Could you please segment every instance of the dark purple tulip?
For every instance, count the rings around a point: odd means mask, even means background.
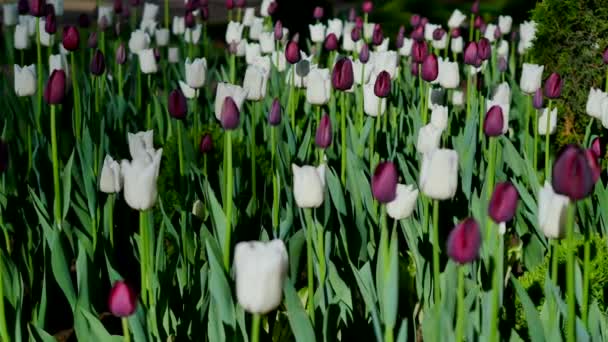
[[[85,28],[89,28],[91,24],[89,16],[85,13],[81,13],[83,14],[80,14],[78,19],[79,27],[85,29]]]
[[[563,84],[563,80],[558,73],[553,72],[545,82],[544,91],[546,97],[550,99],[556,99],[560,97],[562,92]]]
[[[453,38],[457,38],[461,36],[461,29],[459,28],[454,28],[456,29],[452,29],[451,33],[451,37]]]
[[[479,12],[480,1],[479,0],[475,0],[471,8],[471,12],[474,14],[478,14]]]
[[[56,17],[54,13],[49,13],[46,15],[45,22],[45,32],[49,34],[55,34],[57,29],[57,24]]]
[[[125,47],[123,43],[120,43],[120,44],[116,50],[115,56],[116,60],[116,63],[120,65],[124,64],[126,61],[126,51]]]
[[[582,199],[586,197],[592,192],[594,184],[592,170],[586,157],[585,150],[576,145],[571,144],[566,146],[560,153],[555,161],[552,172],[552,185],[556,193],[564,195],[574,201]]]
[[[397,169],[394,163],[389,161],[385,161],[380,163],[376,168],[372,177],[371,183],[372,193],[376,200],[381,203],[389,203],[395,199],[398,179]]]
[[[225,0],[225,5],[226,9],[231,10],[234,8],[234,4],[233,0]]]
[[[328,51],[333,51],[337,49],[338,47],[338,40],[335,34],[334,33],[330,33],[326,38],[324,44],[324,48]]]
[[[161,56],[160,49],[157,47],[156,46],[153,50],[153,54],[156,61],[157,62],[159,62],[161,58]]]
[[[187,110],[187,101],[181,90],[177,89],[173,89],[169,94],[168,99],[168,110],[170,115],[175,119],[182,120],[186,118]]]
[[[93,75],[98,76],[102,75],[104,73],[105,69],[105,59],[103,54],[100,50],[96,50],[91,61],[90,66],[90,71]]]
[[[66,75],[63,70],[55,69],[51,74],[44,90],[44,96],[45,101],[49,104],[59,104],[62,102],[65,95],[66,87]]]
[[[213,149],[213,140],[211,135],[207,133],[201,139],[199,146],[199,151],[203,154],[210,153]]]
[[[368,45],[365,43],[363,43],[359,55],[359,61],[364,64],[365,64],[369,61],[370,55],[370,53]]]
[[[119,15],[122,13],[123,9],[123,5],[122,0],[114,0],[113,3],[113,9],[115,14]]]
[[[412,45],[412,52],[411,50],[412,61],[416,63],[422,63],[428,55],[428,50],[427,43],[424,41],[414,41]]]
[[[511,32],[510,39],[512,42],[516,42],[519,38],[519,30],[512,30]]]
[[[354,27],[351,32],[351,38],[353,41],[354,42],[358,42],[361,38],[361,29],[357,27]]]
[[[332,81],[333,87],[337,90],[345,91],[350,89],[353,85],[354,79],[352,64],[351,60],[347,58],[342,58],[337,61],[334,67],[332,74]]]
[[[274,98],[268,117],[268,121],[271,126],[276,126],[280,124],[282,116],[282,109],[278,98]]]
[[[87,42],[87,46],[92,49],[93,49],[97,48],[98,44],[98,38],[97,33],[96,31],[92,31],[89,35]]]
[[[401,25],[397,34],[395,43],[397,49],[401,49],[402,48],[404,44],[405,32],[405,27],[402,25]]]
[[[543,109],[544,105],[544,100],[543,93],[542,89],[539,88],[535,93],[534,97],[533,98],[533,107],[538,110],[539,110]]]
[[[31,0],[29,8],[30,10],[30,14],[33,16],[38,17],[42,17],[46,14],[45,11],[46,1],[44,0]]]
[[[416,14],[413,14],[410,18],[410,25],[413,27],[418,27],[420,23],[421,19],[420,15]]]
[[[508,64],[507,60],[504,56],[500,56],[498,59],[498,70],[501,72],[506,72],[508,68]]]
[[[209,11],[208,7],[202,7],[201,6],[200,11],[201,20],[206,22],[208,20],[209,16]]]
[[[494,38],[495,40],[499,40],[502,35],[502,33],[499,27],[497,26],[494,32]]]
[[[491,55],[491,45],[489,40],[488,39],[484,37],[485,38],[481,38],[477,44],[477,47],[478,57],[482,59],[482,60],[486,60],[490,59]]]
[[[8,145],[5,141],[0,138],[0,175],[8,169],[9,160]]]
[[[419,73],[420,63],[412,62],[411,65],[410,70],[411,68],[411,74],[416,77],[420,74]]]
[[[587,149],[586,151],[585,149],[585,155],[591,171],[593,183],[595,184],[599,179],[601,175],[601,167],[598,159],[595,155],[595,154],[591,149]]]
[[[516,188],[509,182],[504,182],[496,185],[488,206],[488,212],[493,221],[498,224],[509,221],[514,217],[518,202],[519,196]]]
[[[235,0],[235,7],[240,8],[245,8],[246,4],[246,0]]]
[[[295,64],[300,61],[301,57],[300,50],[297,42],[292,40],[287,44],[285,52],[286,60],[291,64]]]
[[[238,107],[234,101],[232,97],[226,97],[222,106],[220,119],[222,126],[225,130],[233,130],[237,128],[239,124],[240,120],[240,111]]]
[[[608,48],[606,48],[603,53],[602,56],[603,62],[604,64],[608,64]]]
[[[474,20],[474,28],[480,30],[485,26],[485,22],[484,21],[480,16],[476,16]]]
[[[44,9],[44,14],[45,16],[50,14],[52,15],[56,15],[54,5],[52,4],[46,3]]]
[[[374,86],[374,92],[377,97],[384,98],[388,97],[390,93],[391,89],[391,80],[390,75],[387,71],[383,71],[378,74]]]
[[[494,137],[499,136],[502,134],[504,123],[504,119],[502,109],[499,105],[495,105],[490,108],[486,114],[484,122],[484,132],[486,136],[490,137]]]
[[[439,27],[440,28],[436,28],[433,32],[433,40],[437,41],[441,40],[446,33],[446,32],[443,28]]]
[[[321,118],[319,125],[316,130],[315,141],[316,146],[321,149],[326,149],[331,145],[332,139],[332,130],[330,118],[326,113]]]
[[[209,0],[200,0],[199,3],[200,1],[200,5],[201,9],[203,7],[208,7],[209,3]]]
[[[25,15],[29,13],[29,5],[28,0],[19,0],[18,3],[18,11],[19,15]]]
[[[283,38],[283,26],[281,21],[279,20],[276,21],[274,28],[274,37],[276,41],[281,41]]]
[[[135,292],[126,282],[122,281],[117,281],[113,286],[110,292],[108,300],[108,306],[110,311],[114,316],[119,317],[126,317],[130,316],[135,312],[137,304],[137,296]]]
[[[186,11],[185,18],[184,16],[185,26],[188,28],[192,28],[195,26],[196,22],[195,18],[192,12],[190,11]]]
[[[187,12],[191,12],[196,10],[199,5],[198,1],[192,0],[187,0],[185,3],[185,9]]]
[[[272,1],[268,7],[267,11],[270,16],[274,15],[276,12],[278,8],[278,4],[277,1]]]
[[[364,1],[362,5],[362,11],[367,14],[371,13],[373,9],[373,5],[372,1]]]
[[[79,45],[79,33],[76,27],[71,25],[68,25],[64,27],[63,31],[62,42],[65,49],[69,51],[75,51],[78,49]]]
[[[372,43],[374,46],[378,46],[381,45],[384,39],[383,32],[381,26],[378,24],[377,23],[374,27],[372,37]]]
[[[594,152],[595,157],[599,159],[604,157],[605,153],[605,146],[602,141],[600,137],[597,137],[593,139],[590,149]]]
[[[355,27],[360,28],[358,29],[363,29],[363,18],[359,16],[357,16],[355,20]]]
[[[481,236],[478,223],[472,218],[467,218],[461,222],[450,232],[447,243],[447,252],[449,257],[454,261],[460,264],[464,264],[472,262],[478,257],[481,241]]]
[[[438,62],[437,57],[433,54],[429,54],[424,60],[422,64],[421,76],[424,81],[431,82],[438,78]]]
[[[319,20],[323,18],[324,14],[324,10],[322,7],[318,6],[314,8],[313,15],[314,19]]]
[[[420,25],[421,26],[418,26],[413,30],[410,37],[416,41],[420,41],[421,42],[425,40],[424,31],[424,26]]]
[[[473,66],[477,68],[481,67],[482,63],[483,65],[483,60],[478,56],[473,65]]]
[[[349,11],[348,21],[350,22],[354,22],[356,18],[357,14],[355,9],[351,7]]]
[[[464,52],[464,63],[468,65],[475,65],[478,58],[478,50],[477,43],[475,42],[469,42],[466,46]]]
[[[429,19],[426,17],[422,17],[420,21],[419,27],[420,26],[424,27],[423,28],[429,23]]]

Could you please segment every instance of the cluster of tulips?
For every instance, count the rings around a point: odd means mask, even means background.
[[[529,20],[515,29],[509,15],[486,23],[476,0],[468,16],[456,9],[444,27],[416,14],[400,28],[393,45],[374,18],[374,6],[369,0],[343,17],[329,18],[321,7],[314,8],[307,41],[273,18],[278,6],[273,0],[264,0],[259,8],[247,7],[245,0],[225,2],[229,17],[223,43],[207,36],[208,0],[186,0],[183,16],[170,17],[168,0],[164,1],[164,23],[156,21],[161,8],[156,4],[117,0],[110,6],[97,3],[96,25],[83,13],[75,25],[63,24],[61,37],[57,34],[63,1],[22,0],[3,5],[3,62],[15,67],[0,75],[3,86],[0,151],[0,227],[3,233],[0,255],[0,341],[52,340],[58,329],[48,323],[58,301],[68,306],[68,333],[83,341],[282,340],[457,340],[607,340],[603,299],[592,297],[591,239],[605,230],[608,194],[601,178],[605,144],[594,133],[594,117],[608,128],[608,90],[591,89],[585,110],[590,116],[585,140],[557,151],[551,137],[556,131],[565,78],[531,62],[537,24]],[[519,275],[542,264],[549,259],[542,304],[521,286]],[[527,326],[516,328],[510,301],[523,307]],[[122,336],[115,330],[105,312],[122,319]],[[565,271],[559,271],[558,251],[566,248]],[[139,229],[134,229],[131,211],[139,213]],[[608,65],[608,50],[596,53]]]

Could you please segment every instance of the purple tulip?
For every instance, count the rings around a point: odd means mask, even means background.
[[[433,54],[429,54],[424,60],[422,64],[421,76],[424,81],[431,82],[438,78],[438,62],[437,57]]]
[[[451,33],[451,37],[453,38],[457,38],[461,36],[461,29],[459,28],[455,28],[453,29],[452,29]]]
[[[426,17],[421,17],[420,24],[418,25],[423,27],[423,28],[429,23],[429,19]]]
[[[413,76],[418,77],[419,73],[420,65],[421,65],[420,63],[412,62],[410,68],[411,73]]]
[[[476,42],[469,42],[466,46],[464,52],[464,63],[468,65],[475,65],[478,58],[478,47]]]
[[[324,44],[324,48],[328,51],[333,51],[337,49],[338,47],[338,41],[337,37],[334,33],[330,33],[326,38]]]
[[[130,0],[129,2],[132,7],[137,7],[141,5],[142,1],[143,0]]]
[[[278,8],[278,4],[277,1],[274,1],[270,3],[267,10],[268,14],[271,16],[275,14]]]
[[[280,124],[282,116],[282,109],[278,98],[274,98],[268,117],[268,121],[271,126],[276,126]]]
[[[47,13],[45,23],[45,32],[52,35],[56,33],[57,28],[57,24],[56,17],[54,13]]]
[[[597,137],[593,139],[593,140],[590,148],[593,152],[596,158],[600,159],[604,157],[605,153],[605,146],[602,141],[601,137]]]
[[[222,125],[225,130],[233,130],[237,128],[239,124],[240,120],[240,111],[238,107],[234,101],[233,98],[228,96],[226,97],[222,106],[220,119]]]
[[[367,14],[371,13],[373,9],[373,5],[372,1],[364,1],[362,5],[362,11]]]
[[[235,0],[235,7],[243,9],[244,7],[245,9],[246,4],[246,0]]]
[[[608,64],[608,46],[604,51],[602,55],[603,62],[604,64]]]
[[[300,50],[297,42],[293,40],[292,40],[287,44],[285,52],[286,60],[291,64],[295,64],[301,60]]]
[[[119,15],[122,13],[123,9],[123,5],[122,0],[115,0],[113,1],[113,5],[114,13],[118,15]]]
[[[478,223],[472,218],[467,218],[461,222],[450,232],[447,243],[447,252],[449,257],[454,261],[460,264],[464,264],[472,262],[478,257],[481,241],[481,236]]]
[[[440,41],[446,33],[446,32],[443,28],[439,27],[433,31],[433,40],[438,41]]]
[[[185,25],[188,28],[192,28],[195,26],[196,22],[193,12],[189,11],[186,11],[186,13],[184,17]]]
[[[355,20],[355,27],[360,28],[358,29],[363,29],[363,23],[364,25],[362,17],[358,16],[357,16]]]
[[[586,197],[592,192],[594,184],[592,170],[587,159],[585,150],[576,145],[571,144],[566,146],[560,153],[555,161],[552,172],[552,185],[556,193],[564,195],[568,197],[573,201],[582,199]]]
[[[274,28],[274,37],[276,41],[281,41],[283,38],[283,26],[281,21],[279,20],[276,21]]]
[[[563,80],[558,73],[553,72],[545,82],[544,91],[546,97],[550,99],[556,99],[560,97],[562,92],[563,84]]]
[[[519,197],[517,189],[509,182],[504,182],[496,185],[488,206],[488,212],[493,221],[498,224],[509,221],[514,217],[518,202]]]
[[[159,62],[161,60],[161,56],[160,49],[158,47],[154,47],[156,48],[153,48],[153,54],[156,61],[157,62]]]
[[[137,296],[135,292],[126,282],[122,281],[117,281],[113,286],[110,292],[108,302],[108,306],[110,311],[114,316],[119,317],[126,317],[130,316],[135,312],[137,304]]]
[[[394,163],[389,161],[385,161],[380,163],[376,168],[372,177],[371,185],[373,197],[380,203],[389,203],[395,199],[398,179],[397,169]]]
[[[96,31],[92,31],[89,35],[88,39],[87,40],[87,46],[91,49],[96,49],[98,45],[98,38],[97,33]]]
[[[542,110],[544,106],[544,101],[543,92],[541,88],[539,88],[535,93],[533,99],[533,107],[538,110]]]
[[[194,0],[187,0],[185,3],[185,8],[186,12],[191,12],[196,10],[199,5],[198,1]]]
[[[9,164],[9,156],[8,145],[4,140],[0,139],[0,174],[4,173],[8,168]]]
[[[374,92],[376,96],[382,98],[386,98],[390,94],[391,88],[391,80],[390,75],[387,71],[383,71],[378,74],[374,86]]]
[[[417,41],[422,42],[425,40],[424,31],[424,26],[420,25],[415,28],[410,35],[413,40]]]
[[[427,43],[424,41],[414,41],[412,45],[412,52],[411,50],[412,61],[416,63],[421,63],[425,60],[428,55],[428,50]]]
[[[44,90],[44,97],[45,101],[49,104],[59,104],[62,102],[65,95],[66,87],[66,75],[64,71],[59,69],[55,69],[51,74]]]
[[[325,113],[321,118],[321,119],[317,128],[315,138],[315,143],[317,147],[321,149],[325,149],[329,147],[332,141],[332,129],[330,117]]]
[[[474,14],[478,14],[479,12],[480,1],[478,0],[477,0],[472,4],[471,11]]]
[[[71,25],[68,25],[64,27],[63,31],[62,42],[65,49],[69,51],[75,51],[78,49],[79,45],[79,35],[78,31],[76,27]]]
[[[410,25],[413,27],[418,27],[420,23],[421,17],[421,16],[417,14],[413,14],[410,18]]]
[[[200,8],[200,12],[201,20],[206,22],[208,20],[209,16],[209,11],[208,7],[205,6]]]
[[[405,27],[402,25],[401,25],[397,34],[395,43],[397,49],[401,49],[402,48],[404,44],[405,32]]]
[[[45,14],[46,1],[44,0],[31,0],[29,8],[30,10],[30,14],[35,17],[43,17],[46,13]]]
[[[322,7],[318,6],[314,8],[313,15],[314,19],[319,20],[323,18],[324,14],[324,10]]]
[[[125,47],[123,43],[122,44],[121,42],[116,51],[115,57],[116,61],[117,64],[122,65],[126,62],[126,52]]]
[[[25,15],[29,14],[29,5],[28,0],[19,0],[18,3],[18,11],[19,15]]]
[[[357,16],[356,10],[355,9],[351,7],[349,11],[348,21],[350,22],[354,22]]]
[[[351,60],[347,58],[340,58],[336,63],[332,72],[332,81],[333,87],[337,90],[345,91],[350,89],[353,85],[354,79],[352,64]]]
[[[378,24],[377,23],[374,27],[372,37],[372,43],[374,46],[378,46],[381,45],[384,39],[383,32],[381,26]]]
[[[590,168],[592,177],[593,183],[594,184],[598,181],[601,175],[601,167],[598,159],[595,155],[594,151],[590,149],[586,149],[585,151],[585,155]]]
[[[357,27],[354,27],[351,31],[351,40],[353,40],[353,42],[358,42],[361,38],[361,29]]]
[[[493,137],[500,136],[503,130],[504,120],[502,109],[499,105],[495,105],[490,108],[486,114],[484,122],[484,127],[483,125],[485,135],[489,137]]]
[[[234,4],[233,0],[225,0],[225,6],[227,10],[232,10],[234,8]]]
[[[508,67],[508,63],[506,58],[504,56],[500,56],[498,59],[498,70],[503,73],[507,71]]]
[[[213,149],[213,140],[211,135],[207,133],[201,139],[199,146],[199,150],[202,154],[206,154],[212,151]]]
[[[497,26],[494,32],[494,38],[495,40],[499,40],[502,35],[502,33],[499,27]]]
[[[485,23],[483,19],[479,16],[476,16],[474,20],[474,28],[479,30],[483,31],[482,28],[485,27]]]
[[[169,94],[168,99],[168,109],[169,113],[172,117],[176,119],[181,120],[185,119],[187,114],[187,101],[181,90],[177,89],[173,89]]]
[[[477,44],[477,49],[478,57],[482,59],[482,60],[486,60],[490,59],[491,55],[491,46],[490,42],[487,38],[483,37],[485,38],[481,38]]]
[[[93,75],[98,76],[102,75],[104,73],[105,69],[105,59],[103,53],[99,50],[97,49],[94,54],[90,64],[90,71]]]

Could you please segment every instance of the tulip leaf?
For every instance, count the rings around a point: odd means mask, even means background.
[[[60,231],[54,230],[50,239],[51,243],[49,247],[52,251],[51,256],[51,265],[55,279],[66,297],[71,307],[73,307],[76,303],[76,295],[73,286],[68,265],[69,265],[69,260],[66,255],[65,251],[69,248],[69,245],[64,244],[62,240],[62,235]]]
[[[57,342],[57,340],[51,335],[42,329],[32,324],[28,324],[28,330],[32,339],[37,342]]]
[[[289,281],[285,281],[283,289],[285,298],[285,303],[287,310],[289,322],[296,341],[301,342],[309,342],[316,341],[316,337],[309,318],[303,308],[300,300],[293,285]]]
[[[542,323],[539,318],[538,313],[532,301],[525,290],[517,279],[513,277],[511,277],[512,284],[514,285],[517,295],[521,302],[525,313],[526,320],[528,324],[528,330],[530,338],[532,342],[538,342],[545,341],[545,337]]]
[[[226,218],[224,213],[222,207],[218,201],[209,183],[205,181],[207,197],[211,210],[212,217],[218,241],[224,241],[226,222]]]
[[[332,168],[327,168],[327,172],[325,173],[326,177],[326,181],[332,201],[335,207],[341,215],[346,215],[346,208],[341,186],[339,179]]]
[[[62,194],[63,202],[63,209],[62,218],[64,221],[70,208],[71,198],[71,189],[72,173],[72,169],[74,154],[73,150],[70,157],[63,170],[62,183],[63,181],[63,196]]]
[[[212,249],[209,239],[206,243],[207,254],[210,264],[209,287],[210,292],[213,299],[212,303],[216,305],[221,321],[234,328],[235,326],[235,317],[234,306],[232,302],[232,298],[231,289],[225,276],[223,268],[214,251]]]

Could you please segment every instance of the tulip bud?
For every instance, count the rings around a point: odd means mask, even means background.
[[[4,173],[8,168],[9,159],[8,150],[8,145],[4,140],[0,139],[0,174]]]
[[[488,206],[488,212],[493,221],[498,224],[509,221],[513,218],[517,207],[519,196],[516,188],[509,182],[504,182],[496,185]]]
[[[482,60],[486,60],[490,59],[491,55],[491,47],[490,42],[487,38],[483,37],[485,38],[481,38],[477,44],[477,51],[478,57],[482,59]]]
[[[110,292],[108,302],[108,306],[110,311],[114,316],[119,317],[126,317],[130,316],[135,312],[137,304],[137,296],[134,291],[126,282],[122,281],[117,281],[113,286]]]
[[[397,49],[401,49],[402,48],[404,44],[405,34],[405,27],[402,25],[401,25],[397,34],[395,43]]]
[[[503,56],[499,56],[498,61],[498,70],[503,73],[507,71],[508,67],[508,63],[506,58]]]
[[[335,34],[334,33],[330,33],[326,38],[324,44],[324,48],[328,51],[333,51],[337,49],[338,47],[338,40]]]
[[[186,99],[183,93],[178,89],[174,89],[169,93],[168,100],[168,110],[170,115],[175,119],[182,120],[186,118],[187,110],[187,104]]]
[[[314,19],[319,20],[323,18],[324,14],[324,10],[322,7],[318,6],[314,8],[313,15]]]
[[[417,14],[413,14],[410,18],[410,25],[413,27],[418,27],[420,23],[421,17],[421,16]]]
[[[472,4],[471,11],[474,14],[478,14],[479,12],[480,1],[478,0],[477,0]]]
[[[424,62],[424,61],[428,55],[428,49],[427,45],[425,41],[414,41],[412,45],[412,52],[411,50],[412,61],[419,64]]]
[[[466,264],[472,262],[478,257],[481,241],[481,236],[478,223],[472,218],[467,218],[456,226],[449,234],[447,245],[447,252],[449,257],[454,261],[460,264]]]
[[[320,207],[324,199],[325,177],[325,164],[323,164],[318,167],[308,166],[308,165],[300,167],[292,163],[293,181],[293,187],[294,197],[296,204],[299,208],[316,208]]]
[[[428,18],[426,17],[421,17],[419,26],[425,27],[429,22]]]
[[[570,144],[566,146],[559,154],[554,164],[552,172],[552,186],[556,193],[564,195],[568,197],[573,201],[579,200],[588,196],[593,190],[594,185],[592,171],[589,164],[584,150],[578,146]]]
[[[362,11],[367,14],[371,13],[373,9],[373,5],[372,1],[364,1],[362,5]]]
[[[227,96],[224,100],[221,111],[221,121],[222,127],[226,130],[233,130],[237,128],[239,124],[240,120],[240,113],[239,109],[237,105],[231,96]]]
[[[49,104],[59,104],[62,102],[65,95],[66,79],[66,75],[64,71],[60,69],[54,69],[51,74],[44,90],[44,97],[45,101]]]
[[[185,26],[188,28],[192,28],[196,25],[196,21],[194,16],[192,12],[191,11],[187,11],[184,17],[185,22]]]
[[[96,49],[98,45],[98,38],[97,33],[96,31],[92,31],[89,35],[88,39],[87,40],[87,44],[88,48],[92,49]]]
[[[604,51],[602,55],[603,61],[604,64],[608,64],[608,46]]]
[[[410,70],[412,75],[416,77],[418,77],[419,73],[419,68],[420,70],[421,63],[412,62],[410,66]]]
[[[212,151],[213,149],[213,140],[211,135],[207,133],[201,139],[199,146],[199,150],[202,154],[206,154]]]
[[[29,5],[28,0],[19,0],[18,3],[18,11],[19,15],[27,15],[29,12]]]
[[[433,54],[429,54],[424,60],[422,64],[421,76],[424,81],[431,82],[438,78],[438,62],[437,57]]]
[[[283,38],[283,26],[281,21],[279,20],[278,19],[274,27],[274,39],[277,41],[281,41]]]
[[[539,110],[543,109],[544,105],[544,101],[543,94],[542,90],[539,88],[535,93],[533,99],[533,107],[538,110]]]
[[[62,38],[63,46],[64,48],[69,51],[75,51],[78,49],[79,45],[79,35],[78,31],[76,27],[71,25],[68,25],[64,27],[63,34],[63,40]]]
[[[354,82],[354,76],[353,72],[352,63],[350,59],[346,58],[342,58],[337,61],[334,67],[332,74],[332,84],[335,89],[343,91],[349,90],[352,86]]]
[[[378,75],[375,82],[374,88],[374,92],[376,96],[382,98],[386,98],[390,94],[391,88],[391,80],[390,75],[387,71],[383,71],[378,74]]]
[[[282,116],[282,109],[278,98],[274,98],[268,117],[268,121],[271,126],[276,126],[280,124]]]
[[[195,0],[186,0],[185,3],[185,9],[187,12],[191,12],[196,10],[199,5],[199,2]]]
[[[117,193],[121,191],[122,185],[122,180],[120,166],[118,162],[114,160],[110,155],[106,155],[101,172],[99,186],[101,191],[105,193]]]
[[[370,54],[368,45],[365,43],[363,43],[359,55],[359,61],[364,64],[366,64],[369,60]]]
[[[484,31],[483,28],[485,26],[485,22],[483,20],[480,16],[476,16],[474,20],[474,28],[481,31]]]
[[[443,28],[439,27],[433,31],[433,40],[438,41],[442,39],[446,33],[446,32]]]
[[[361,29],[363,29],[363,24],[364,26],[363,19],[359,16],[357,16],[355,20],[355,27]]]
[[[45,14],[46,1],[44,0],[32,0],[29,7],[30,11],[30,14],[35,17],[43,17],[46,13]]]
[[[233,0],[225,0],[225,5],[226,9],[231,10],[234,8],[234,4]]]
[[[421,42],[425,41],[424,26],[420,25],[421,26],[418,26],[413,30],[410,37],[416,41]]]
[[[550,99],[556,99],[560,97],[562,92],[563,84],[563,80],[558,73],[553,72],[545,82],[544,92],[546,97]]]
[[[208,20],[209,16],[209,11],[208,7],[202,7],[201,6],[200,11],[201,20],[206,22]]]
[[[600,159],[604,157],[605,153],[605,145],[602,141],[600,137],[595,137],[597,138],[594,138],[591,144],[591,148],[590,148],[596,158]]]
[[[55,14],[51,13],[50,13],[46,15],[45,26],[45,32],[49,34],[55,34],[57,29],[57,25],[56,18]]]
[[[383,32],[381,26],[378,24],[377,23],[374,27],[372,35],[372,43],[374,46],[378,46],[381,45],[384,39]]]
[[[488,111],[485,118],[484,123],[484,132],[486,136],[490,137],[494,137],[499,136],[502,134],[504,123],[504,119],[502,109],[499,105],[493,105]]]
[[[123,65],[126,61],[126,52],[125,47],[123,43],[120,43],[120,44],[116,50],[115,57],[116,63],[120,65]]]
[[[160,49],[157,47],[156,46],[153,50],[153,55],[156,62],[159,62],[161,58],[161,56]]]
[[[332,128],[330,118],[327,114],[324,114],[321,119],[316,131],[315,139],[315,143],[318,148],[322,149],[326,149],[331,145],[332,139]]]
[[[381,203],[388,203],[394,200],[396,196],[398,177],[397,169],[394,163],[389,161],[385,161],[380,163],[376,168],[372,177],[371,185],[373,197]]]
[[[464,63],[468,65],[475,65],[478,58],[478,47],[476,42],[469,42],[466,46],[464,52]]]
[[[105,69],[105,59],[103,54],[100,50],[96,50],[91,61],[90,66],[90,71],[93,75],[98,76],[102,75],[104,73]]]
[[[298,43],[292,40],[287,45],[285,52],[285,56],[287,61],[291,64],[295,64],[300,61],[301,57],[299,48]]]

